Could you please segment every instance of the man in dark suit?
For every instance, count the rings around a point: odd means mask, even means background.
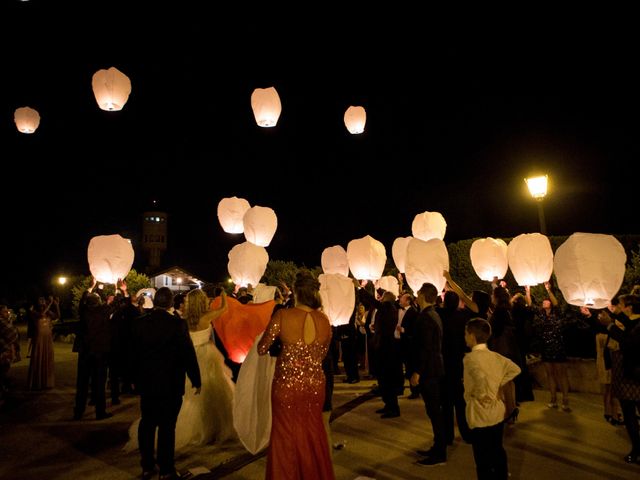
[[[161,480],[179,478],[175,470],[174,462],[175,440],[175,426],[185,390],[185,372],[199,395],[201,384],[201,378],[194,347],[188,332],[187,323],[166,311],[173,306],[173,296],[170,289],[163,287],[156,292],[154,300],[154,310],[136,319],[132,328],[132,349],[131,356],[133,360],[135,388],[140,392],[141,419],[138,431],[138,439],[144,479],[151,479],[155,472],[154,443],[156,428],[158,429],[158,439],[157,460]]]
[[[424,451],[419,449],[418,454],[426,457],[416,463],[422,466],[432,466],[446,463],[446,451],[447,443],[442,405],[442,385],[444,374],[444,364],[442,354],[442,321],[435,309],[436,299],[439,293],[432,283],[424,283],[417,293],[417,301],[420,311],[415,323],[415,334],[412,349],[412,361],[411,365],[414,370],[410,378],[410,384],[419,388],[425,404],[427,414],[431,422],[434,436],[434,444],[431,449]]]

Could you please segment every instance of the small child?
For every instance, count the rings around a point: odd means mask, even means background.
[[[471,432],[471,440],[478,479],[495,479],[506,480],[508,476],[507,456],[502,444],[505,413],[505,406],[500,396],[502,387],[520,373],[520,369],[515,363],[503,356],[488,349],[486,344],[491,334],[491,326],[485,319],[475,318],[467,322],[465,330],[465,342],[472,351],[464,356],[464,397],[466,401],[466,416]]]

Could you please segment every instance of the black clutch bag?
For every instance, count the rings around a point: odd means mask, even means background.
[[[269,348],[269,352],[270,356],[275,357],[279,356],[281,352],[282,348],[282,342],[278,336],[276,339]]]

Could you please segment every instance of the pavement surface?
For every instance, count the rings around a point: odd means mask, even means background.
[[[11,397],[0,410],[0,479],[93,479],[115,480],[136,478],[140,472],[138,451],[126,452],[122,449],[128,438],[128,428],[139,415],[138,397],[122,395],[120,405],[107,407],[115,416],[105,420],[95,420],[93,408],[89,406],[82,421],[72,421],[77,354],[71,352],[71,344],[58,340],[55,344],[56,388],[36,393],[25,389],[29,359],[23,342],[23,360],[13,366],[10,372],[12,383]],[[363,476],[379,480],[394,479],[474,479],[475,471],[471,448],[458,437],[449,449],[447,465],[428,468],[415,465],[420,458],[414,450],[428,448],[432,442],[432,433],[422,400],[400,399],[401,417],[383,420],[374,411],[382,406],[380,398],[371,394],[374,380],[364,380],[356,384],[343,383],[344,376],[337,374],[333,400],[332,442],[340,448],[331,449],[337,480],[352,480]],[[508,457],[511,479],[640,479],[640,465],[628,465],[621,459],[630,450],[630,444],[624,427],[613,427],[603,419],[602,400],[599,395],[571,392],[572,413],[547,408],[548,392],[536,390],[536,401],[522,404],[517,424],[506,427],[504,442]],[[239,444],[196,446],[176,453],[176,466],[180,472],[206,472],[192,477],[204,480],[215,478],[254,480],[264,478],[266,454],[251,455]]]

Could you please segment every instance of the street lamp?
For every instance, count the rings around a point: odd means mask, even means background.
[[[543,235],[546,235],[546,225],[543,207],[543,200],[547,193],[548,179],[547,175],[525,178],[531,196],[537,201],[540,230]]]
[[[180,277],[179,276],[176,280],[176,281],[178,285],[178,291],[181,291],[182,283],[182,278]]]
[[[67,277],[63,276],[59,276],[61,277],[58,277],[58,283],[61,285],[65,285],[67,282]]]

